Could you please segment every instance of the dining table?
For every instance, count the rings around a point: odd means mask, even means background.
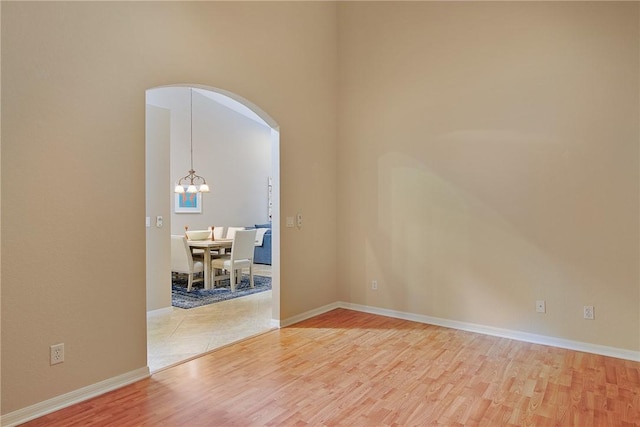
[[[233,239],[217,239],[213,240],[209,239],[201,240],[191,240],[187,239],[187,243],[191,249],[197,248],[198,249],[203,249],[204,253],[204,289],[211,289],[212,287],[211,261],[212,257],[211,251],[216,250],[218,255],[224,255],[228,249],[232,248]]]

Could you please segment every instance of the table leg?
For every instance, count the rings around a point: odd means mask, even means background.
[[[210,249],[211,248],[208,247],[204,248],[204,273],[205,277],[204,278],[204,288],[207,289],[211,289],[211,254]]]

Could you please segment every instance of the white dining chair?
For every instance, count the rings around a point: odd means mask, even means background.
[[[224,234],[224,227],[222,226],[214,226],[213,229],[213,236],[214,240],[218,240],[223,238]]]
[[[204,278],[194,278],[195,273],[204,273],[204,265],[202,261],[194,261],[185,236],[179,235],[171,235],[171,271],[176,273],[188,275],[188,285],[187,290],[191,291],[193,283],[204,280]]]
[[[223,257],[212,260],[212,282],[214,283],[228,277],[230,280],[231,291],[235,293],[236,287],[236,281],[240,282],[243,268],[249,268],[250,287],[254,288],[253,264],[256,230],[236,230],[230,256]],[[222,274],[225,270],[229,274]]]
[[[234,239],[236,232],[245,229],[244,227],[227,227],[226,238],[227,239]]]

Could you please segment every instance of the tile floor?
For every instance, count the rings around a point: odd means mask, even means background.
[[[267,331],[271,329],[272,308],[272,292],[268,291],[187,310],[173,307],[157,312],[147,313],[147,332],[148,366],[152,373],[226,345]],[[255,264],[254,275],[272,276],[270,266]]]

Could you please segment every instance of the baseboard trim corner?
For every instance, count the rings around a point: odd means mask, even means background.
[[[280,321],[280,327],[285,327],[290,326],[294,324],[325,313],[335,309],[340,308],[340,302],[335,302],[297,315]]]
[[[146,312],[147,314],[147,319],[167,314],[172,312],[173,308],[172,306],[168,306],[170,307],[165,307],[148,311]]]
[[[143,367],[105,380],[70,392],[24,408],[5,414],[0,417],[0,425],[6,427],[13,427],[72,405],[78,403],[149,377],[150,372],[148,367]]]
[[[411,313],[356,304],[344,302],[339,302],[338,307],[346,309],[428,324],[510,339],[519,341],[551,346],[633,361],[640,362],[640,351],[612,347],[570,340],[549,336],[541,335],[471,323],[458,321]]]

